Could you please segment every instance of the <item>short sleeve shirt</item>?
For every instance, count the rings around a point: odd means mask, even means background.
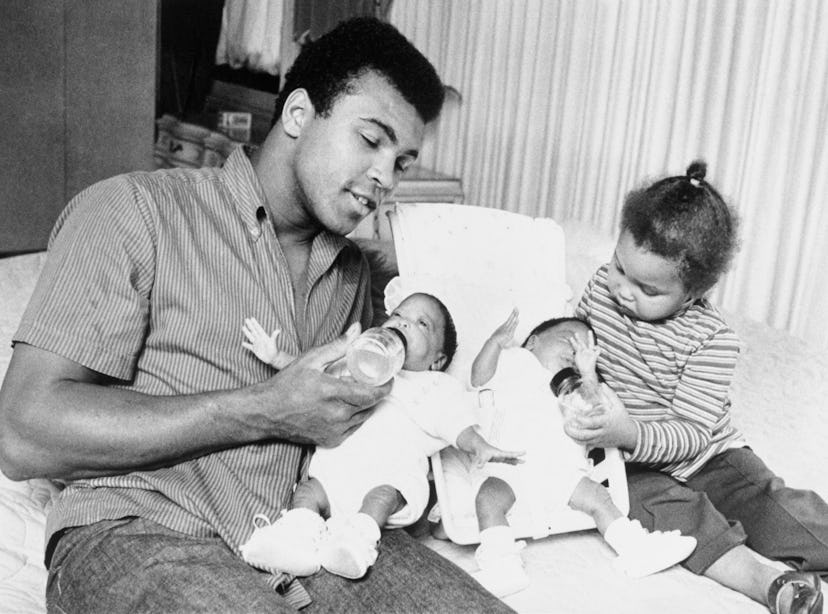
[[[279,348],[293,355],[332,340],[353,322],[370,323],[369,278],[366,260],[349,240],[324,231],[315,237],[310,254],[306,298],[297,315],[286,260],[270,221],[262,187],[241,148],[232,154],[223,168],[174,169],[126,174],[95,184],[77,196],[60,215],[51,238],[47,263],[14,339],[56,353],[117,380],[116,386],[150,395],[175,395],[239,388],[271,377],[276,372],[242,347],[244,318],[255,316],[267,331],[280,327]],[[197,536],[219,536],[235,551],[250,536],[253,514],[264,513],[273,517],[284,507],[303,468],[305,447],[290,442],[274,441],[224,450],[161,469],[71,482],[56,501],[47,521],[48,536],[63,528],[131,516],[144,517],[178,531]]]

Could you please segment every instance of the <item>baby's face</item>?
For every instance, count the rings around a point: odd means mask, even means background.
[[[397,328],[406,339],[406,359],[402,368],[413,371],[440,370],[446,358],[443,348],[445,333],[445,321],[442,310],[432,297],[422,294],[413,294],[402,301],[382,326]]]
[[[526,343],[526,348],[530,350],[544,367],[551,372],[555,373],[561,369],[575,366],[574,355],[575,354],[571,339],[576,336],[585,344],[589,344],[589,329],[584,323],[572,321],[566,321],[531,337]]]

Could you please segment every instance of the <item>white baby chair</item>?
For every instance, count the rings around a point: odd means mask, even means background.
[[[442,300],[452,314],[458,331],[458,350],[448,372],[468,384],[471,364],[477,352],[494,329],[505,320],[514,306],[520,310],[520,320],[515,337],[522,341],[535,325],[551,317],[571,314],[573,309],[571,291],[566,282],[564,232],[552,219],[536,218],[501,210],[461,204],[427,203],[405,203],[391,208],[388,213],[400,274],[386,287],[386,306],[393,308],[405,296],[415,291],[430,292]],[[474,508],[474,496],[466,456],[451,447],[432,457],[432,468],[443,526],[450,539],[459,544],[479,543],[479,535]],[[528,509],[518,501],[509,516],[516,537],[540,538],[550,534],[589,529],[595,526],[590,516],[563,506],[559,509],[542,511]],[[606,485],[616,505],[626,514],[629,507],[624,465],[618,449],[593,450],[590,477]],[[493,435],[502,417],[499,409],[486,402],[486,391],[468,393],[478,396],[479,419],[484,435]],[[542,434],[546,445],[555,445],[555,437],[567,437],[558,426]],[[567,467],[550,467],[542,471],[567,471]]]

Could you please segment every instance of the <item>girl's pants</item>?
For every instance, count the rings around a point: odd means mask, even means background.
[[[768,558],[783,561],[800,570],[818,572],[824,579],[828,578],[828,504],[815,492],[788,488],[749,447],[727,450],[714,457],[698,472],[683,483],[663,473],[635,464],[627,464],[631,517],[637,519],[649,530],[678,530],[697,539],[699,545],[683,565],[699,575],[729,550],[742,543]]]

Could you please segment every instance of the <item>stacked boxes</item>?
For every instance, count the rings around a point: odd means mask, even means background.
[[[198,125],[181,121],[170,115],[166,114],[156,120],[157,134],[154,150],[154,161],[158,168],[182,167],[197,168],[203,166],[221,166],[232,151],[244,143],[232,139],[226,135]]]

